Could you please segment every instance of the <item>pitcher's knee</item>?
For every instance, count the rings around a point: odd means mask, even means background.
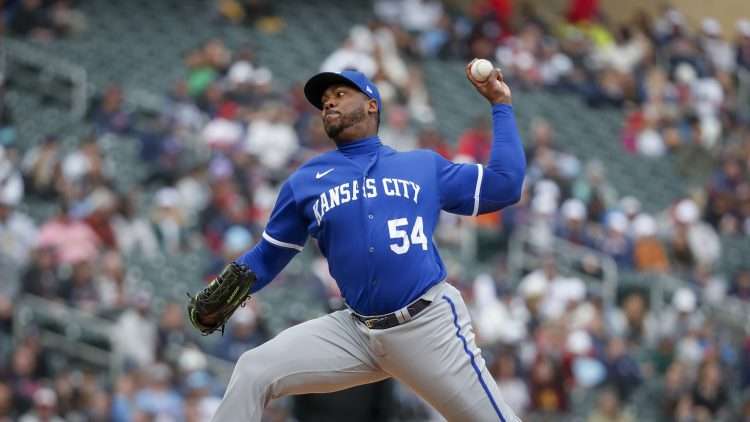
[[[268,362],[264,362],[259,353],[254,350],[250,350],[243,353],[238,360],[236,366],[237,370],[242,378],[242,384],[264,392],[267,390],[272,381],[272,377],[268,370]]]

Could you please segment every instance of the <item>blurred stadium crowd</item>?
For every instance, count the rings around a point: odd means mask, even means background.
[[[476,221],[444,216],[438,241],[447,247],[460,245],[460,230],[474,226],[494,241],[486,271],[475,277],[459,264],[452,265],[450,281],[462,289],[474,315],[476,333],[505,399],[519,414],[535,420],[574,414],[591,421],[678,420],[750,420],[750,337],[719,326],[701,310],[705,302],[720,306],[727,296],[750,302],[750,267],[730,274],[717,266],[722,253],[719,235],[750,236],[750,20],[738,19],[735,28],[723,28],[711,17],[691,27],[678,9],[666,8],[658,15],[639,14],[628,24],[614,25],[596,9],[597,1],[570,0],[567,17],[552,23],[530,5],[513,11],[513,1],[479,1],[465,14],[456,14],[437,0],[377,0],[370,23],[352,26],[349,37],[318,66],[323,70],[361,69],[377,83],[386,106],[380,138],[397,149],[430,148],[455,161],[484,162],[488,158],[491,133],[487,119],[479,119],[457,139],[446,139],[440,130],[421,65],[423,61],[488,57],[502,68],[517,98],[532,90],[579,94],[591,108],[622,108],[627,112],[623,132],[600,142],[621,142],[623,154],[641,154],[644,160],[676,159],[685,179],[699,182],[702,188],[657,213],[647,213],[633,192],[617,192],[607,178],[607,163],[596,160],[583,162],[557,141],[555,127],[541,117],[531,120],[525,141],[529,166],[524,196],[519,205]],[[257,60],[251,45],[232,50],[216,37],[184,55],[185,77],[162,95],[168,99],[153,127],[137,128],[124,105],[124,92],[116,83],[101,91],[86,118],[91,130],[72,151],[63,149],[55,133],[32,146],[17,130],[11,105],[0,108],[0,352],[0,420],[206,421],[222,395],[222,385],[206,367],[210,356],[230,361],[273,336],[264,313],[273,311],[253,302],[234,317],[224,336],[207,342],[185,325],[182,302],[172,300],[154,308],[147,273],[134,273],[125,262],[130,255],[153,259],[196,252],[211,256],[201,275],[207,281],[229,260],[251,247],[261,234],[281,181],[302,162],[331,147],[316,111],[304,100],[300,83],[285,87],[275,82],[273,70]],[[14,305],[25,295],[42,297],[109,320],[117,327],[112,341],[124,370],[113,380],[93,371],[57,364],[33,333],[13,341]],[[282,401],[269,408],[268,420],[314,420],[318,411],[324,420],[392,420],[427,419],[434,416],[412,394],[392,382],[326,397],[303,397]],[[601,253],[581,262],[581,272],[597,277],[602,271],[598,256],[611,256],[621,271],[668,274],[687,281],[656,316],[647,291],[625,292],[612,307],[587,290],[586,281],[559,269],[552,246],[556,237]],[[19,0],[2,2],[4,36],[43,41],[86,30],[86,16],[70,1]],[[281,275],[282,288],[307,289],[322,310],[341,307],[336,288],[313,244],[305,275]],[[106,146],[119,136],[134,137],[148,176],[143,186],[121,192],[113,182],[116,156],[107,155]],[[283,32],[283,16],[275,14],[271,2],[218,1],[213,18]],[[522,228],[544,257],[538,269],[513,280],[506,261],[508,239]],[[57,213],[45,221],[34,221],[18,208],[28,197],[58,205]],[[196,159],[189,151],[197,145],[209,153]]]

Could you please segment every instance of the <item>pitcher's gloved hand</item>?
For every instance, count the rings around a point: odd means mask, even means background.
[[[224,326],[235,310],[244,303],[250,296],[250,289],[256,279],[256,275],[247,266],[233,262],[224,268],[221,274],[208,285],[194,296],[188,294],[189,300],[187,306],[188,317],[193,326],[204,335],[208,335],[221,328],[223,334]]]

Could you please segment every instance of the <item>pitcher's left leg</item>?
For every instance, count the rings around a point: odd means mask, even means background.
[[[433,406],[449,421],[464,422],[482,422],[491,421],[514,422],[519,420],[512,410],[503,401],[496,383],[487,369],[480,350],[476,345],[468,311],[460,293],[448,284],[429,306],[412,321],[393,328],[377,332],[375,336],[382,346],[384,354],[378,358],[381,367],[393,376],[408,385]]]

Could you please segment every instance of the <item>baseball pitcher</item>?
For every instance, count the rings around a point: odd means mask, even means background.
[[[377,135],[382,105],[377,87],[360,72],[321,73],[312,77],[303,87],[307,100],[320,110],[324,126],[337,148],[310,160],[291,175],[283,185],[261,241],[225,269],[219,277],[189,301],[188,312],[192,324],[206,335],[220,328],[249,295],[265,287],[305,245],[308,235],[316,239],[345,300],[348,308],[286,329],[267,343],[244,353],[236,364],[226,392],[213,421],[260,421],[265,406],[273,399],[292,394],[331,392],[392,377],[404,382],[451,421],[514,421],[519,420],[504,402],[476,344],[467,308],[458,290],[444,281],[447,273],[432,237],[441,211],[473,216],[499,210],[520,200],[525,169],[525,159],[511,104],[511,92],[499,69],[493,69],[488,79],[480,82],[470,74],[471,62],[466,68],[467,79],[491,105],[493,124],[493,145],[488,165],[452,163],[430,150],[398,152],[382,144]]]

